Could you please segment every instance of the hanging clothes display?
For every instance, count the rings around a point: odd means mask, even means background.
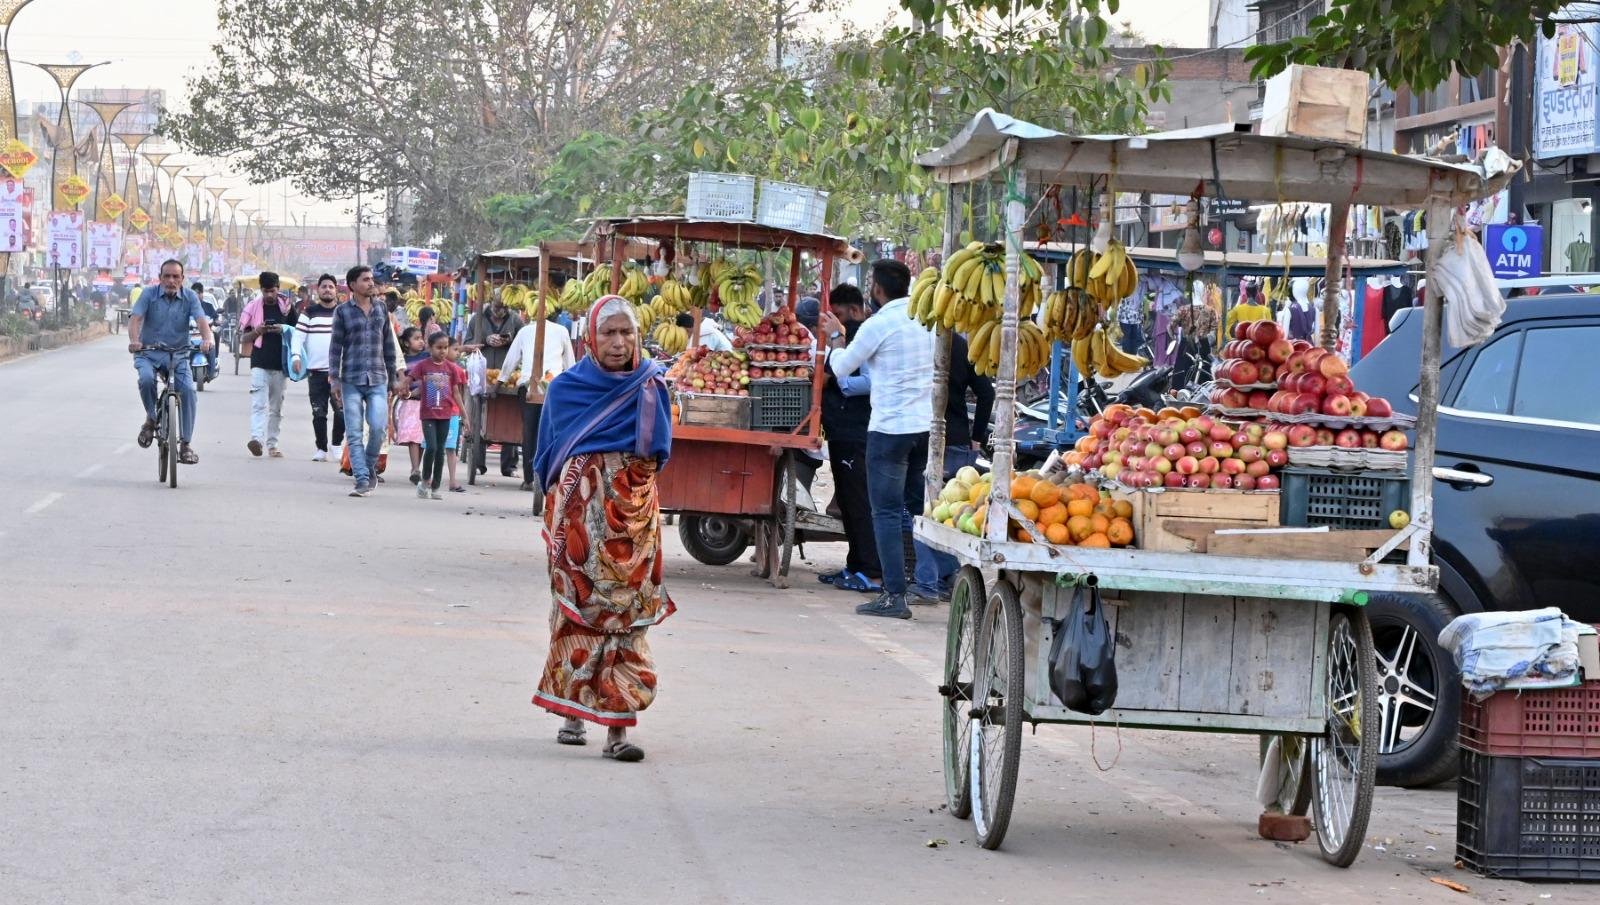
[[[1363,282],[1363,292],[1361,318],[1360,355],[1364,357],[1388,335],[1388,320],[1383,314],[1385,291],[1387,280],[1381,277],[1371,277]]]
[[[1151,347],[1154,365],[1171,367],[1177,354],[1171,349],[1175,314],[1183,299],[1183,293],[1180,278],[1170,274],[1158,272],[1148,272],[1141,277],[1142,283],[1139,292],[1153,296],[1152,306],[1154,318]]]

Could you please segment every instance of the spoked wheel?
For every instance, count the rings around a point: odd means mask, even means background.
[[[177,473],[180,443],[177,435],[180,428],[180,404],[178,398],[174,395],[166,398],[164,418],[166,427],[162,452],[165,465],[161,467],[170,488],[177,488]]]
[[[1016,792],[1023,718],[1024,664],[1022,617],[1018,594],[1003,577],[992,588],[980,618],[975,661],[976,671],[970,740],[971,797],[977,842],[983,849],[998,849],[1007,830]]]
[[[1378,740],[1376,662],[1370,625],[1364,611],[1358,608],[1335,608],[1330,617],[1326,677],[1325,727],[1322,735],[1311,739],[1313,821],[1323,858],[1335,866],[1348,867],[1360,852],[1368,825],[1376,775]]]
[[[1288,815],[1303,816],[1308,813],[1311,801],[1311,790],[1309,744],[1307,737],[1292,735],[1273,735],[1261,737],[1261,782],[1266,783],[1271,802],[1266,806],[1269,810]]]
[[[475,486],[479,473],[479,457],[487,461],[486,446],[483,438],[482,417],[486,408],[481,401],[481,397],[474,397],[469,403],[473,407],[472,430],[462,430],[459,444],[462,448],[460,459],[467,464],[469,485]]]
[[[981,616],[985,594],[981,572],[966,565],[959,570],[952,585],[943,678],[940,692],[943,697],[943,758],[947,805],[951,814],[960,819],[967,819],[972,812],[970,764],[976,627]]]

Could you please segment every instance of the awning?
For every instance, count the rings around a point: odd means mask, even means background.
[[[1290,276],[1323,277],[1328,263],[1325,258],[1306,256],[1292,256],[1207,250],[1203,272],[1220,272],[1225,264],[1229,275],[1279,277],[1283,276],[1287,267]],[[1135,247],[1126,250],[1141,270],[1155,271],[1180,275],[1186,271],[1176,262],[1177,249]],[[1347,258],[1346,262],[1356,277],[1405,274],[1408,265],[1398,261],[1375,259]],[[1082,246],[1077,244],[1027,242],[1024,247],[1040,262],[1059,262],[1067,259]]]

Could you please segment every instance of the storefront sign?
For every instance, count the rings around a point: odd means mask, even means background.
[[[1600,149],[1596,115],[1596,88],[1597,42],[1600,38],[1600,23],[1559,24],[1554,37],[1538,39],[1534,93],[1535,107],[1534,156],[1541,159],[1576,154],[1588,154]]]
[[[434,249],[411,247],[395,247],[390,250],[387,261],[391,267],[419,276],[437,273],[439,265],[439,251]]]
[[[1484,246],[1493,273],[1498,278],[1518,278],[1538,276],[1543,272],[1543,231],[1540,225],[1490,225],[1485,228]]]
[[[1206,198],[1206,205],[1209,221],[1226,220],[1235,220],[1248,213],[1248,205],[1243,199],[1230,199]]]

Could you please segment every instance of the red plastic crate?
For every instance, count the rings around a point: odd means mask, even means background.
[[[1493,756],[1600,757],[1600,681],[1590,681],[1574,687],[1563,689],[1497,692],[1482,702],[1473,701],[1466,692],[1462,696],[1459,741],[1462,748]]]

